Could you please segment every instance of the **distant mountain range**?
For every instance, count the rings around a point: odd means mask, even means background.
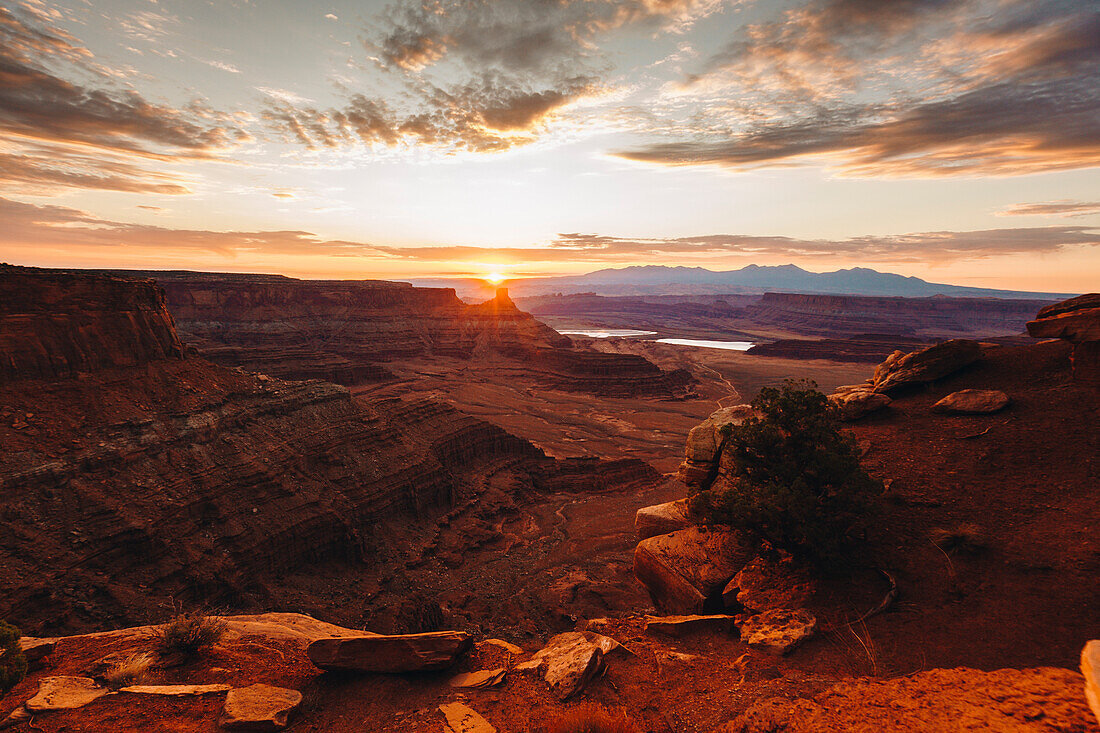
[[[918,297],[934,296],[1063,299],[1076,294],[1002,290],[931,283],[916,277],[908,277],[859,267],[822,273],[811,272],[792,264],[779,266],[750,265],[737,270],[715,271],[699,267],[638,266],[604,269],[581,275],[507,280],[502,285],[515,297],[555,294],[592,293],[607,296],[645,295],[752,294],[772,292]],[[410,279],[414,285],[433,287],[454,287],[462,298],[491,297],[497,287],[479,279],[436,279]]]

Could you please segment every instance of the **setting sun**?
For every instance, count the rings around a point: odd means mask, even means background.
[[[505,275],[499,272],[491,272],[484,275],[483,279],[489,283],[496,285],[501,283],[505,279]]]

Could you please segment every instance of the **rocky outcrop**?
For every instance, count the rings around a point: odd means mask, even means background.
[[[634,574],[646,588],[657,609],[668,614],[701,614],[710,607],[721,608],[721,591],[740,569],[748,563],[753,554],[740,534],[728,528],[715,527],[711,528],[691,527],[668,534],[649,538],[638,544],[634,554]]]
[[[951,393],[934,404],[931,408],[933,412],[946,414],[967,415],[989,414],[997,412],[1008,406],[1010,399],[1004,392],[997,390],[986,390],[968,389]]]
[[[1035,319],[1027,324],[1028,334],[1035,338],[1056,338],[1065,340],[1074,345],[1072,357],[1074,379],[1083,383],[1100,386],[1100,294],[1093,293],[1080,296],[1046,307],[1039,311]]]
[[[310,644],[307,651],[310,661],[321,669],[354,672],[394,673],[437,670],[449,668],[470,646],[471,642],[467,633],[459,631],[443,631],[413,634],[395,635],[367,635],[319,639]]]
[[[888,394],[904,388],[936,381],[965,367],[978,360],[981,355],[981,347],[978,342],[964,339],[954,339],[909,354],[895,353],[876,368],[873,379],[873,392]]]
[[[155,361],[183,358],[183,349],[166,306],[164,293],[153,281],[61,273],[54,271],[0,265],[0,385],[18,380],[64,378],[111,367],[136,366]]]

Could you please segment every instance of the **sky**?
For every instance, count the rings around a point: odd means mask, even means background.
[[[46,266],[273,272],[308,278],[380,278],[565,274],[638,264],[690,265],[721,269],[792,263],[817,272],[859,266],[964,285],[1059,292],[1100,290],[1100,4],[1094,0],[326,0],[76,0],[57,2],[0,0],[0,262]]]

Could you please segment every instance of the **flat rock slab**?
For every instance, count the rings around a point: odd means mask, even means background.
[[[80,708],[109,693],[108,689],[98,685],[92,678],[67,676],[57,676],[42,678],[37,694],[23,704],[26,710],[32,713],[39,713]]]
[[[307,647],[307,656],[320,669],[340,671],[388,673],[439,670],[452,666],[459,656],[467,650],[471,643],[469,635],[458,631],[441,631],[428,633],[397,635],[380,635],[318,639]]]
[[[740,626],[742,640],[752,648],[778,655],[788,654],[813,635],[816,629],[816,618],[809,612],[805,610],[774,609],[750,617],[744,620]]]
[[[462,688],[480,688],[494,686],[502,682],[506,674],[506,668],[493,669],[459,674],[451,678],[448,683],[451,687]]]
[[[646,634],[659,634],[668,636],[679,637],[697,633],[729,633],[733,625],[734,617],[729,615],[685,615],[661,617],[646,616],[644,629]]]
[[[225,706],[219,722],[221,727],[232,730],[253,731],[264,732],[281,730],[286,727],[292,714],[296,711],[302,700],[302,694],[295,690],[262,684],[255,684],[247,687],[230,690],[226,697]]]
[[[968,389],[951,393],[934,404],[931,408],[933,412],[944,414],[970,415],[995,413],[1007,407],[1010,402],[1008,395],[1001,391],[995,390],[986,390]]]
[[[1100,640],[1092,640],[1087,643],[1082,651],[1080,668],[1085,679],[1085,697],[1094,715],[1100,724]]]
[[[445,716],[447,729],[443,733],[497,733],[496,729],[484,718],[475,711],[464,704],[457,703],[447,703],[439,706],[439,710]]]
[[[133,685],[121,688],[117,691],[124,693],[171,696],[183,696],[213,694],[227,692],[232,689],[229,685],[221,684],[189,685]]]

